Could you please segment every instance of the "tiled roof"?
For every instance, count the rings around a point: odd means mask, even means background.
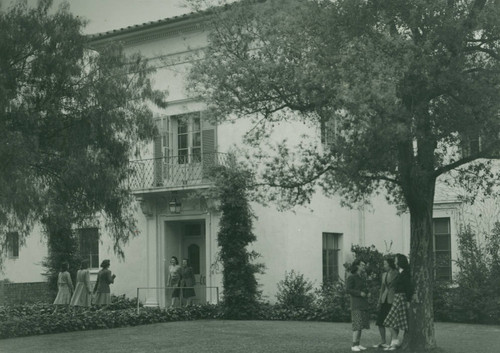
[[[129,26],[104,32],[88,35],[88,38],[92,40],[96,40],[98,39],[131,32],[140,29],[147,29],[173,23],[197,16],[198,16],[206,12],[202,11],[203,12],[192,12],[185,14],[153,21],[146,22],[139,24]]]

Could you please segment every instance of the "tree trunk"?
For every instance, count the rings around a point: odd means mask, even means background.
[[[434,193],[434,182],[420,184],[418,195],[414,194],[413,202],[409,202],[411,220],[410,259],[410,264],[415,294],[410,306],[409,317],[410,328],[408,342],[410,350],[419,352],[424,350],[428,350],[436,347],[434,325],[433,302],[434,264],[433,245],[433,225],[432,221]]]

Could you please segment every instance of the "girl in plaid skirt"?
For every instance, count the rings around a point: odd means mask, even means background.
[[[399,273],[394,281],[394,290],[395,294],[392,306],[384,322],[384,326],[390,327],[392,336],[391,345],[383,350],[391,351],[397,349],[400,345],[398,338],[399,331],[402,330],[406,332],[409,330],[408,319],[408,312],[409,302],[413,293],[413,288],[412,288],[410,271],[407,257],[401,254],[396,254],[395,263],[399,271]]]

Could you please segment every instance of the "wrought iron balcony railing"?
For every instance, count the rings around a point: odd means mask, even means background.
[[[132,172],[129,178],[129,185],[132,190],[138,190],[156,188],[194,186],[209,183],[209,172],[211,168],[217,165],[227,165],[228,155],[224,153],[207,153],[203,154],[190,154],[168,157],[149,159],[131,161],[130,165]]]

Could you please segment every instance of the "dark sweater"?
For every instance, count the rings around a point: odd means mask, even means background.
[[[367,282],[357,274],[352,274],[347,278],[346,287],[347,293],[349,293],[351,297],[351,310],[368,310],[369,308],[367,297],[362,297],[360,292],[364,292],[366,296],[368,294]]]
[[[407,302],[408,301],[410,301],[412,297],[413,293],[413,286],[411,280],[411,276],[409,270],[404,270],[398,274],[395,279],[393,283],[395,293],[402,293],[406,295]]]

